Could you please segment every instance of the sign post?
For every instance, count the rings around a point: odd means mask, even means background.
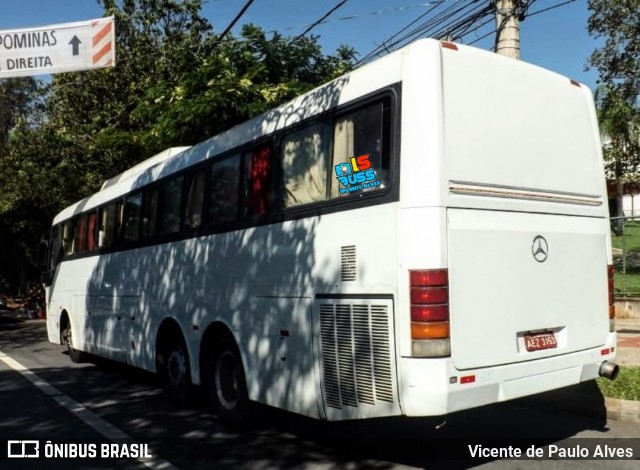
[[[0,78],[4,78],[76,71],[115,66],[115,29],[113,16],[93,20],[14,30],[0,30]]]

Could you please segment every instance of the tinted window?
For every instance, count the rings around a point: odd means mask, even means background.
[[[331,186],[331,196],[336,197],[360,193],[384,188],[388,185],[389,169],[388,133],[389,123],[385,117],[384,104],[379,102],[343,116],[336,120],[333,135],[334,139]]]
[[[104,207],[100,210],[98,244],[100,248],[107,248],[113,245],[115,234],[116,210],[116,204],[114,203]]]
[[[87,251],[91,252],[96,250],[96,232],[97,218],[97,214],[94,210],[93,212],[89,213],[87,219],[87,240],[86,247]]]
[[[326,186],[327,182],[327,171],[329,163],[330,141],[330,127],[328,123],[321,122],[312,125],[288,135],[284,139],[281,147],[282,177],[284,189],[282,196],[285,208],[325,200],[327,196]]]
[[[203,218],[203,209],[205,182],[205,170],[201,169],[188,175],[186,180],[187,188],[185,214],[185,220],[184,222],[185,228],[197,228],[202,226]]]
[[[73,221],[68,221],[64,223],[62,231],[62,241],[64,253],[66,255],[71,255],[74,251],[74,226]]]
[[[159,233],[162,234],[174,233],[180,230],[182,200],[183,177],[182,176],[168,180],[162,184],[159,191],[159,203],[160,207],[159,222]]]
[[[140,237],[142,198],[142,193],[140,193],[127,197],[125,202],[124,217],[124,229],[123,233],[125,242],[137,241]]]
[[[210,180],[209,219],[212,223],[219,223],[234,220],[238,217],[239,207],[239,197],[240,193],[239,189],[240,177],[240,155],[238,154],[219,161],[215,161],[212,166]]]
[[[77,218],[75,229],[74,253],[83,253],[86,249],[86,238],[87,216],[83,215]]]
[[[158,202],[158,195],[159,193],[157,187],[144,191],[143,201],[142,218],[142,238],[146,239],[152,237],[156,234],[157,224]]]
[[[250,216],[263,214],[267,211],[269,204],[269,199],[271,160],[272,151],[269,145],[265,145],[256,148],[244,154],[245,176],[245,214]]]

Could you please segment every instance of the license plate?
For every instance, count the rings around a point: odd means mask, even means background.
[[[557,348],[557,342],[555,336],[553,332],[545,332],[541,333],[525,335],[524,338],[526,349],[528,352],[534,351]]]

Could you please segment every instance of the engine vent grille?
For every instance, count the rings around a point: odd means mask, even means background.
[[[340,409],[346,406],[357,407],[361,404],[375,405],[381,401],[394,404],[393,373],[391,343],[389,338],[391,322],[388,307],[383,305],[320,304],[320,318],[323,379],[326,403],[330,407]]]
[[[356,269],[356,247],[357,246],[353,245],[341,247],[341,281],[356,281],[357,270]]]

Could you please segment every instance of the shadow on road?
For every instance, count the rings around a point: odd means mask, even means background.
[[[277,461],[291,468],[302,462],[333,462],[366,464],[367,468],[390,468],[397,464],[434,468],[470,468],[487,460],[461,461],[452,457],[469,456],[469,444],[542,446],[568,438],[584,430],[606,430],[606,415],[602,397],[594,383],[581,384],[580,394],[589,398],[585,405],[603,411],[595,415],[583,416],[563,412],[560,396],[573,393],[571,389],[452,414],[445,418],[390,418],[328,423],[314,420],[262,406],[256,406],[253,427],[241,431],[230,428],[218,420],[202,396],[197,397],[188,409],[174,409],[168,402],[155,375],[103,359],[93,358],[90,363],[34,368],[33,373],[138,441],[148,442],[156,454],[173,462],[185,462],[185,467],[196,461],[234,461],[233,468],[254,468],[256,460]],[[39,390],[32,388],[25,395],[26,379],[16,379],[14,371],[2,370],[0,374],[3,392],[12,392],[16,399],[13,412],[1,411],[0,434],[5,434],[9,426],[20,426],[24,438],[50,438],[87,439],[97,433],[87,433],[77,426],[54,427],[65,423],[64,418],[46,419],[52,414]],[[13,349],[40,351],[59,360],[64,354],[62,347],[47,343],[43,322],[16,321],[3,318],[0,322],[0,349],[5,353]]]

